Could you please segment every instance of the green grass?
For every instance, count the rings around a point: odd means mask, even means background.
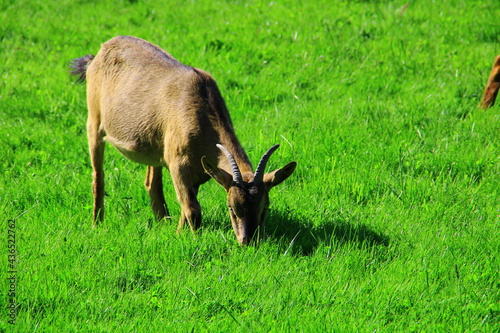
[[[289,332],[498,332],[500,328],[500,118],[499,105],[485,111],[477,108],[493,59],[500,51],[499,1],[413,1],[402,11],[406,1],[182,1],[176,2],[132,1],[4,1],[0,5],[0,203],[3,219],[2,269],[0,331],[37,332]],[[226,193],[213,181],[203,186],[199,197],[204,211],[204,233],[194,240],[189,231],[176,235],[176,219],[162,225],[153,223],[148,199],[142,185],[146,167],[128,161],[109,146],[105,161],[107,188],[105,224],[96,229],[91,229],[91,170],[87,151],[85,87],[69,76],[67,65],[74,58],[98,51],[100,44],[117,35],[135,35],[161,46],[182,62],[210,71],[217,81],[230,109],[238,136],[254,163],[271,144],[282,144],[269,163],[270,170],[295,159],[299,163],[295,174],[271,193],[271,209],[266,238],[258,247],[238,247],[224,203]],[[8,324],[8,220],[16,220],[17,318],[15,325]],[[179,209],[169,176],[165,176],[165,193],[172,215],[178,219]]]

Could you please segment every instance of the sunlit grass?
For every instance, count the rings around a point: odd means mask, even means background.
[[[0,331],[70,332],[75,331],[129,332],[152,331],[280,332],[367,331],[475,331],[494,332],[500,329],[499,223],[500,217],[499,108],[482,111],[476,107],[500,43],[497,20],[500,7],[496,1],[446,1],[437,3],[380,1],[250,2],[235,1],[158,3],[149,1],[88,2],[60,1],[5,2],[1,7],[0,82],[0,205],[5,220],[17,219],[17,322],[9,325],[6,311],[0,315]],[[224,190],[212,181],[203,186],[199,196],[204,216],[204,232],[195,238],[187,231],[178,236],[175,231],[180,210],[167,172],[164,180],[166,197],[173,219],[162,224],[153,223],[144,186],[145,167],[126,160],[110,146],[105,153],[107,219],[99,228],[91,229],[91,170],[87,152],[85,88],[68,75],[68,63],[74,58],[98,51],[100,44],[117,35],[137,35],[159,45],[183,62],[206,70],[214,75],[228,104],[239,139],[254,163],[271,144],[282,144],[269,163],[270,170],[293,160],[299,162],[295,174],[271,193],[271,210],[265,238],[258,247],[238,247],[224,205]],[[7,280],[0,290],[7,304]]]

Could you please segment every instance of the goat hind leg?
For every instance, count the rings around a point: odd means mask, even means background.
[[[104,199],[105,189],[104,178],[103,163],[105,143],[102,139],[102,133],[91,123],[88,124],[88,136],[89,148],[93,173],[92,191],[94,200],[93,207],[93,226],[96,226],[99,222],[103,221],[104,215]]]

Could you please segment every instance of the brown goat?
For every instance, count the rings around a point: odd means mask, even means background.
[[[486,109],[493,106],[495,102],[500,86],[500,54],[495,60],[488,80],[484,90],[483,97],[481,103],[481,108]]]
[[[169,216],[162,189],[162,167],[168,167],[181,207],[181,214],[178,231],[188,222],[193,232],[201,226],[201,208],[197,199],[198,187],[212,177],[227,191],[227,203],[234,231],[240,244],[246,244],[256,235],[262,233],[269,203],[269,190],[288,178],[295,170],[296,162],[291,162],[282,168],[264,175],[266,162],[279,145],[274,146],[263,155],[255,173],[247,156],[235,134],[229,113],[214,79],[205,71],[182,64],[162,49],[144,40],[135,37],[121,36],[105,42],[95,57],[89,55],[73,60],[73,74],[87,80],[88,128],[88,139],[93,170],[94,225],[103,220],[104,212],[104,182],[103,161],[105,140],[113,145],[126,157],[136,162],[147,165],[145,185],[150,197],[151,207],[156,218],[161,219]]]

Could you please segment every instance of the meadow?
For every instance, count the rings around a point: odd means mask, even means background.
[[[1,0],[0,9],[0,209],[2,215],[0,332],[481,332],[500,332],[500,106],[484,110],[477,108],[494,59],[500,52],[500,3],[496,0],[448,0],[334,1],[330,0],[224,1],[175,1]],[[271,192],[271,209],[265,238],[256,246],[239,247],[231,227],[223,189],[212,180],[201,187],[199,196],[204,216],[203,233],[194,238],[187,228],[180,235],[175,232],[180,211],[168,172],[164,173],[165,196],[173,219],[155,224],[144,187],[145,167],[131,162],[109,145],[106,150],[106,219],[100,227],[92,229],[91,169],[87,148],[85,87],[67,73],[70,60],[98,51],[101,44],[117,35],[134,35],[159,45],[185,64],[204,69],[214,76],[230,110],[237,135],[254,164],[272,144],[282,144],[268,164],[269,171],[297,160],[296,173]]]

